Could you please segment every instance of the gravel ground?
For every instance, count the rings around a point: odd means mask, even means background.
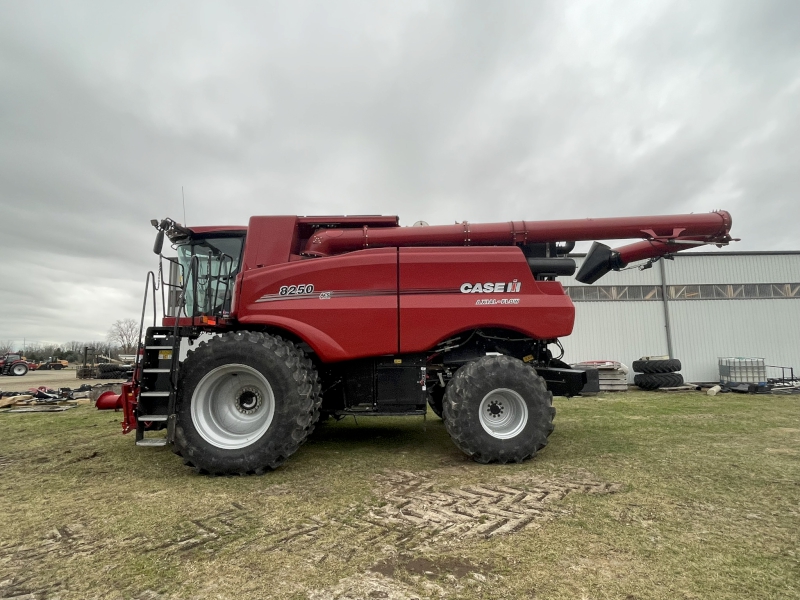
[[[25,375],[21,377],[7,376],[0,376],[0,391],[25,391],[31,388],[37,388],[41,386],[45,386],[55,389],[62,387],[76,388],[85,383],[92,385],[99,384],[120,383],[123,379],[77,379],[75,369],[71,368],[57,371],[48,370],[44,371],[30,371]]]

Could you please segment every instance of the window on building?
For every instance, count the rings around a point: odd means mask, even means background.
[[[770,284],[716,284],[694,285],[667,285],[668,298],[675,301],[696,300],[735,300],[781,298],[800,298],[800,283],[774,283]],[[565,286],[565,291],[574,302],[624,301],[657,301],[662,299],[662,287],[657,285],[644,285],[640,286]]]

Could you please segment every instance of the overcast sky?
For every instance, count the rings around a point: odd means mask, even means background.
[[[150,219],[170,216],[182,222],[181,185],[185,187],[187,224],[245,224],[253,214],[399,214],[402,224],[598,217],[730,210],[739,242],[731,250],[800,250],[800,4],[797,0],[597,2],[408,1],[232,2],[46,2],[1,0],[0,17],[0,340],[66,341],[102,339],[115,319],[139,318],[145,274],[156,265]]]

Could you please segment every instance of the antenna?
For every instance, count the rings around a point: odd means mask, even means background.
[[[188,225],[186,220],[185,199],[184,190],[184,186],[182,186],[181,189],[182,193],[183,213],[183,225],[186,226]]]

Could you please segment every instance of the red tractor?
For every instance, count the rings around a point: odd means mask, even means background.
[[[0,358],[0,375],[23,376],[27,374],[29,370],[34,370],[39,366],[35,363],[28,362],[25,357],[17,353],[8,353]]]
[[[568,255],[577,240],[636,238],[643,240],[614,250],[595,241],[576,277],[585,284],[635,261],[658,258],[705,244],[726,245],[730,240],[731,215],[721,210],[708,214],[602,219],[399,227],[397,217],[373,216],[345,217],[256,216],[245,226],[185,227],[169,219],[151,222],[158,231],[154,251],[170,263],[170,276],[148,274],[153,301],[160,287],[165,316],[146,330],[135,375],[118,398],[104,398],[104,404],[124,408],[123,431],[137,430],[137,445],[174,444],[175,451],[200,473],[260,473],[279,466],[305,441],[320,418],[340,418],[347,415],[425,415],[428,404],[442,419],[455,444],[477,462],[520,462],[544,447],[553,428],[552,395],[575,395],[585,386],[586,374],[562,362],[560,338],[572,332],[575,308],[556,277],[574,274],[577,265]],[[178,253],[175,259],[161,255],[165,235]],[[146,432],[167,429],[165,437],[145,437]]]

